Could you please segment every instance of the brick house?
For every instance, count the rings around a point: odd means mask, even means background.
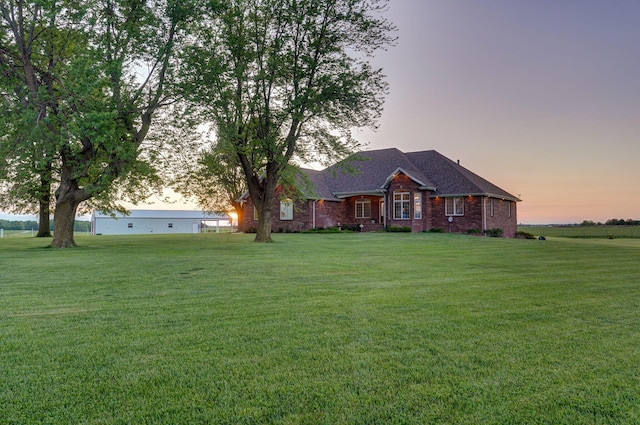
[[[433,150],[405,153],[393,148],[358,153],[344,161],[320,171],[305,169],[301,170],[312,184],[313,192],[294,202],[286,198],[282,200],[280,187],[275,201],[272,227],[273,231],[300,231],[315,228],[342,227],[359,228],[363,231],[380,231],[392,226],[410,227],[414,233],[439,228],[447,232],[466,233],[472,230],[480,233],[488,229],[501,228],[505,237],[515,237],[517,224],[517,203],[520,199]],[[244,214],[240,226],[241,230],[248,231],[257,227],[257,217],[252,203],[247,193],[242,198]],[[345,164],[353,168],[356,172],[346,172]]]

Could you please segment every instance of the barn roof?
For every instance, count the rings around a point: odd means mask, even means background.
[[[214,213],[202,211],[186,210],[129,210],[130,215],[125,215],[119,212],[112,214],[117,218],[157,219],[195,219],[206,220],[229,219],[229,215],[222,213]],[[95,218],[112,218],[111,214],[96,210],[92,213]]]

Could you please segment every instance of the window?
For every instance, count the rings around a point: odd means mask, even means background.
[[[128,223],[127,226],[129,228],[133,228],[133,223]]]
[[[459,216],[464,215],[464,197],[453,197],[451,198],[445,198],[445,215],[450,216]]]
[[[421,193],[414,193],[414,219],[422,219],[422,197]]]
[[[512,211],[511,206],[512,208],[512,202],[508,201],[507,200],[508,206],[508,217],[510,218],[512,215]]]
[[[293,202],[289,199],[282,199],[280,203],[280,220],[293,220]]]
[[[371,218],[371,204],[369,199],[357,199],[355,205],[355,218]]]
[[[168,223],[168,228],[173,228],[173,223]]]
[[[254,205],[253,210],[253,218],[256,222],[258,219],[258,211],[256,207]]]
[[[394,192],[394,219],[410,219],[410,195],[408,191],[403,191],[399,192]]]
[[[490,198],[490,216],[494,217],[494,198]]]

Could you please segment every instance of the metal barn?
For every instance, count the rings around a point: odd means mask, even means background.
[[[99,211],[94,211],[91,218],[91,235],[116,235],[139,234],[156,234],[201,233],[205,225],[217,227],[218,231],[220,226],[231,226],[231,216],[225,214],[211,213],[201,211],[179,210],[130,210],[129,216],[117,212],[113,218],[110,214]]]

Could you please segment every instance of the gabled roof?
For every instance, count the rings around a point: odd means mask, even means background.
[[[116,219],[132,218],[143,219],[198,219],[202,220],[213,219],[227,219],[230,217],[223,213],[212,213],[203,211],[187,210],[129,210],[130,215],[125,215],[117,211],[114,215]],[[94,218],[114,218],[109,214],[95,209],[93,213]]]
[[[333,194],[337,196],[341,194],[347,195],[351,194],[382,193],[396,173],[401,171],[421,185],[432,186],[428,179],[415,165],[410,162],[402,152],[395,148],[367,151],[356,154],[337,164],[326,169],[325,179]],[[355,170],[349,173],[348,169]]]
[[[380,195],[384,192],[393,178],[399,173],[405,174],[424,189],[433,191],[435,196],[457,196],[464,195],[489,196],[519,201],[518,198],[433,150],[405,153],[395,148],[360,152],[339,163],[320,171],[304,169],[302,170],[314,185],[315,191],[313,198],[335,200],[355,195],[372,194]]]
[[[434,150],[404,153],[394,147],[380,150],[363,151],[323,170],[301,169],[313,185],[313,193],[306,195],[310,199],[339,200],[347,197],[361,195],[383,195],[393,178],[401,172],[417,183],[421,189],[433,191],[432,196],[485,196],[520,201],[520,199],[442,155]],[[249,196],[247,191],[240,199],[245,199]]]
[[[507,199],[514,201],[520,201],[517,197],[511,194],[446,157],[433,150],[406,153],[407,158],[426,174],[429,180],[433,182],[436,188],[435,195],[440,196],[469,195],[477,195],[488,196]]]

